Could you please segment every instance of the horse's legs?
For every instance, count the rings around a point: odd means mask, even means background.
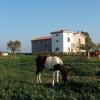
[[[39,74],[36,75],[37,80],[37,84],[39,84]]]
[[[39,84],[39,73],[40,73],[38,69],[37,68],[36,72],[37,84]]]
[[[39,73],[38,79],[39,77],[39,82],[42,83],[41,78],[41,73]]]
[[[43,69],[43,67],[39,66],[41,67],[37,67],[36,74],[37,80],[37,84],[42,83],[41,78],[41,73]]]
[[[60,70],[56,71],[57,75],[57,84],[59,81],[59,71]]]
[[[52,86],[54,86],[55,75],[55,71],[53,71],[53,77]]]
[[[36,76],[37,80],[37,84],[42,83],[41,78],[41,73],[38,73]]]

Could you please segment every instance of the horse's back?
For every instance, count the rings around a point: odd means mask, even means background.
[[[45,63],[45,68],[52,69],[53,69],[54,65],[59,64],[61,64],[62,66],[63,62],[59,57],[55,56],[53,57],[47,57],[47,59]]]
[[[55,64],[63,64],[63,62],[59,57],[55,56],[54,55],[54,60]]]

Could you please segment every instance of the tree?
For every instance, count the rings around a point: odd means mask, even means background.
[[[21,42],[17,40],[15,41],[9,41],[7,44],[7,49],[10,49],[13,55],[15,54],[15,51],[19,51],[21,46]]]
[[[86,36],[85,41],[85,45],[82,44],[81,43],[79,47],[82,49],[85,49],[87,53],[89,59],[90,55],[90,52],[89,54],[90,49],[92,49],[95,45],[92,41],[92,40],[88,32],[84,32],[82,31],[81,33]]]
[[[96,46],[96,49],[100,50],[100,44],[99,42]]]

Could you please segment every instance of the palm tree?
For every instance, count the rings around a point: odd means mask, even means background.
[[[21,42],[17,40],[15,41],[9,41],[7,44],[7,49],[10,49],[13,55],[15,54],[15,51],[19,51],[21,46]]]

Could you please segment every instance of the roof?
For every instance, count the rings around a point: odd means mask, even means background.
[[[49,33],[51,34],[62,33],[67,30],[62,30],[64,29],[56,31]]]
[[[46,36],[44,37],[39,37],[32,40],[46,40],[51,39],[51,36]]]
[[[79,34],[86,38],[86,36],[80,32],[76,32],[78,33],[72,33],[75,34]]]

